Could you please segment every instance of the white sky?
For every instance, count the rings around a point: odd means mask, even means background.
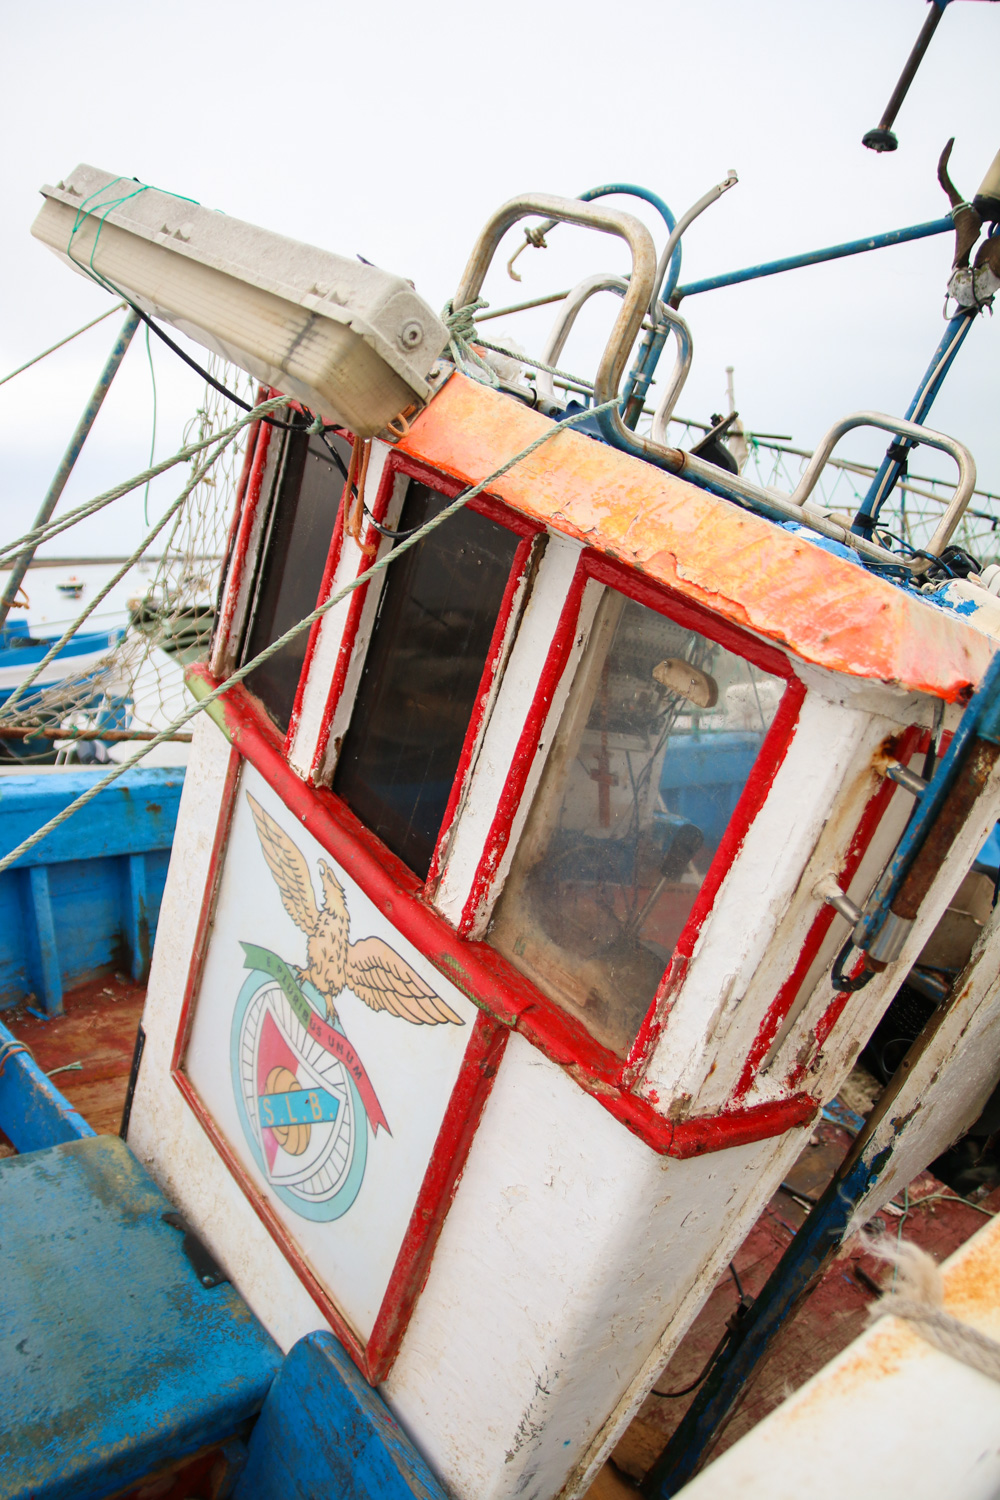
[[[497,204],[523,190],[573,194],[609,179],[639,182],[661,193],[678,215],[733,166],[741,180],[686,236],[682,281],[940,216],[948,207],[934,177],[940,147],[954,133],[952,176],[971,197],[1000,142],[995,108],[1000,6],[957,2],[949,7],[896,124],[900,150],[878,157],[859,143],[882,109],[927,11],[923,0],[640,0],[616,7],[589,0],[478,5],[445,0],[266,5],[259,0],[18,4],[0,0],[5,150],[0,162],[3,272],[0,374],[104,309],[106,297],[30,237],[40,184],[64,178],[80,160],[172,190],[237,216],[410,277],[435,309],[451,294],[480,226]],[[702,421],[725,404],[725,364],[735,364],[737,403],[747,424],[811,447],[835,418],[864,406],[902,414],[943,330],[941,311],[952,240],[942,237],[691,299],[683,306],[695,339],[695,364],[679,410]],[[114,337],[110,320],[5,389],[0,415],[0,536],[26,530]],[[146,466],[152,402],[145,348],[137,337],[66,494],[68,506]],[[972,332],[932,413],[932,423],[972,447],[983,486],[1000,490],[1000,440],[996,420],[996,332],[986,316]],[[524,252],[520,287],[507,279],[503,264],[522,233],[515,229],[484,290],[495,307],[564,287],[592,270],[624,270],[628,252],[614,240],[562,226],[546,252]],[[157,455],[173,451],[201,386],[165,349],[154,348],[160,398]],[[125,501],[79,536],[72,549],[122,551],[141,537],[141,502]],[[598,298],[563,353],[564,367],[591,374],[615,308]],[[540,352],[554,308],[510,320],[509,330],[529,352]],[[874,458],[885,442],[858,436],[843,451]],[[615,200],[644,217],[662,244],[660,223],[644,205]],[[168,502],[178,485],[163,480],[151,509]],[[947,470],[924,448],[913,468]],[[65,556],[73,533],[51,548]]]

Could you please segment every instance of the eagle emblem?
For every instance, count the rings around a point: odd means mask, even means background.
[[[349,941],[350,919],[344,890],[331,867],[321,859],[318,866],[323,895],[322,906],[317,903],[307,858],[272,816],[247,791],[246,795],[266,862],[277,885],[285,910],[307,938],[307,964],[298,971],[301,981],[311,983],[322,998],[331,1024],[337,1020],[336,1000],[345,989],[374,1011],[384,1011],[416,1025],[465,1024],[462,1020],[382,938],[370,937],[354,942]]]

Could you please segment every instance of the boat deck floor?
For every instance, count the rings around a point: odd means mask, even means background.
[[[848,1242],[791,1319],[751,1381],[710,1455],[716,1458],[852,1342],[867,1327],[869,1307],[892,1278],[892,1267],[866,1253],[857,1235]],[[739,1302],[734,1277],[726,1270],[677,1350],[588,1491],[588,1500],[613,1500],[633,1493],[667,1443],[696,1394],[696,1389],[680,1397],[670,1395],[696,1385]],[[733,1259],[734,1268],[748,1296],[756,1296],[848,1149],[852,1135],[824,1117],[796,1163]],[[868,1233],[900,1237],[925,1249],[940,1263],[1000,1209],[1000,1187],[972,1205],[929,1173],[923,1172],[868,1224]]]
[[[31,1050],[40,1068],[52,1076],[61,1091],[99,1134],[117,1134],[120,1127],[137,1030],[145,1002],[145,988],[119,973],[93,980],[64,994],[64,1015],[47,1019],[24,1004],[0,1011],[0,1020]],[[9,1144],[1,1154],[10,1154]]]
[[[146,989],[118,974],[89,982],[64,996],[65,1015],[47,1020],[23,1005],[0,1012],[5,1026],[30,1047],[41,1069],[55,1077],[62,1092],[99,1133],[118,1133],[136,1036]],[[892,1274],[854,1238],[844,1248],[789,1323],[752,1381],[716,1445],[713,1456],[720,1454],[851,1342],[867,1325],[869,1305]],[[589,1500],[613,1500],[632,1494],[669,1439],[695,1395],[671,1396],[697,1383],[739,1299],[734,1278],[727,1268],[657,1382],[588,1491]],[[851,1134],[835,1121],[823,1118],[800,1157],[734,1257],[735,1270],[746,1293],[755,1297],[849,1147]],[[971,1204],[925,1171],[868,1226],[916,1243],[941,1261],[966,1241],[1000,1206],[1000,1188]],[[0,1134],[0,1156],[13,1151]]]

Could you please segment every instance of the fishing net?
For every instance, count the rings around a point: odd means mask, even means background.
[[[130,588],[126,615],[108,631],[90,601],[60,634],[69,638],[61,653],[31,682],[31,666],[42,653],[39,637],[9,636],[6,645],[26,661],[26,681],[0,701],[0,734],[13,730],[18,737],[0,737],[0,756],[21,762],[102,761],[119,753],[105,741],[71,740],[60,744],[58,733],[109,731],[112,737],[160,730],[185,707],[184,666],[206,655],[212,632],[227,535],[244,448],[242,436],[226,445],[143,555],[121,577]],[[181,448],[218,439],[243,411],[208,382],[201,400],[183,430]],[[243,371],[213,356],[206,365],[209,376],[251,405],[256,385]],[[206,466],[204,450],[189,460],[187,484]],[[79,651],[79,668],[67,651],[71,641],[94,648]]]

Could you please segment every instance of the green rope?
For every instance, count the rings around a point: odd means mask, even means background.
[[[92,320],[68,335],[55,344],[44,350],[0,379],[1,386],[41,361],[49,355],[71,342],[82,334],[114,314],[124,309],[128,304],[124,301],[117,304],[98,317]]]
[[[184,447],[174,454],[67,513],[59,520],[53,520],[0,547],[0,568],[9,565],[4,559],[11,559],[30,547],[34,547],[51,538],[176,465],[188,461],[223,438],[234,436],[246,426],[280,408],[287,406],[291,398],[282,395],[260,404],[238,419],[227,429]]]
[[[400,541],[361,573],[253,658],[237,669],[221,684],[190,706],[169,725],[93,785],[0,860],[0,874],[159,745],[167,741],[199,713],[203,712],[346,598],[352,592],[370,581],[497,480],[547,442],[578,422],[617,405],[617,396],[612,400],[551,425],[526,447],[478,483],[463,492],[410,536]]]
[[[487,341],[479,333],[474,322],[477,311],[490,305],[480,297],[455,311],[450,301],[443,308],[441,316],[449,332],[449,345],[454,363],[459,370],[471,378],[495,388],[499,386],[499,378],[494,370],[477,352],[473,344],[582,387],[587,391],[593,391],[592,382],[524,354]]]

